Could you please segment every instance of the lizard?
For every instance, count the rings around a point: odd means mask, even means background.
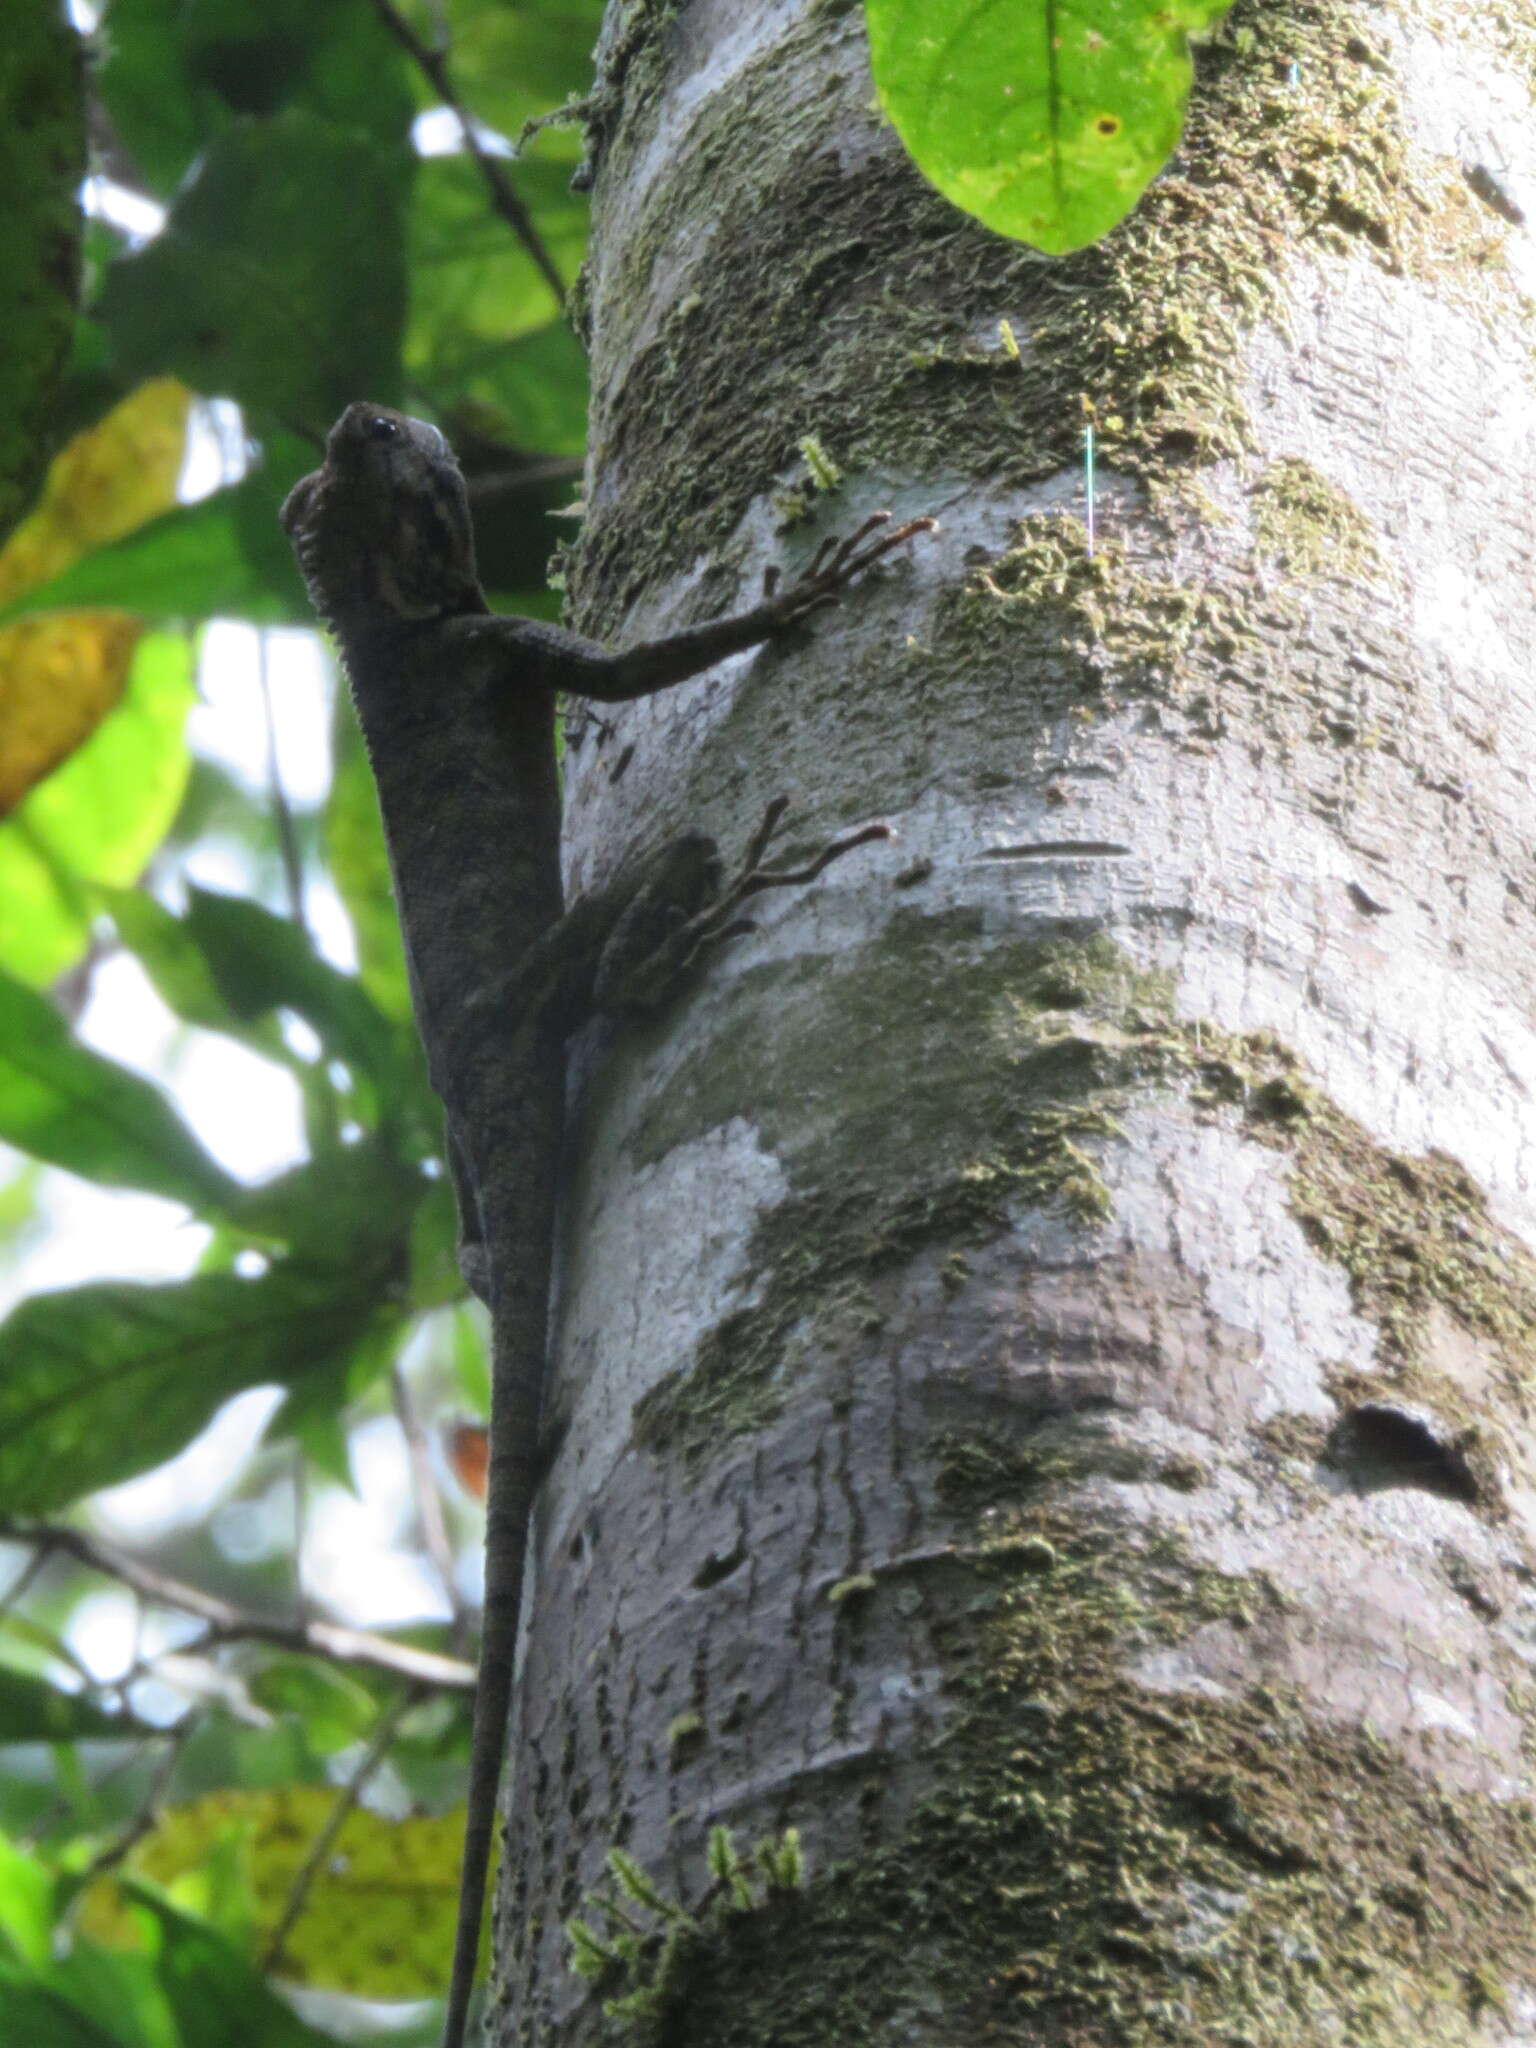
[[[593,1009],[655,1009],[703,953],[749,929],[734,913],[756,889],[804,880],[884,827],[868,827],[828,846],[805,868],[777,872],[759,865],[784,809],[771,806],[740,873],[726,889],[714,841],[688,833],[636,874],[563,910],[555,717],[561,695],[618,704],[680,684],[725,656],[765,642],[833,600],[851,579],[933,521],[872,516],[849,540],[824,542],[801,577],[781,589],[771,570],[755,606],[617,651],[547,622],[491,613],[478,578],[467,492],[457,461],[439,428],[377,404],[350,404],[329,432],[322,465],[292,486],[280,513],[317,613],[337,641],[376,783],[418,1028],[431,1082],[445,1106],[467,1280],[488,1298],[493,1323],[484,1599],[461,1888],[443,2048],[462,2048],[473,1981],[515,1661],[529,1523],[540,1474],[540,1427],[568,1033]]]

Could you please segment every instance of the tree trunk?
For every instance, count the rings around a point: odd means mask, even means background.
[[[859,10],[844,0],[629,0],[604,38],[590,313],[594,392],[589,520],[569,574],[577,623],[615,637],[647,635],[746,598],[765,560],[795,563],[877,505],[942,515],[945,530],[793,639],[622,713],[569,755],[568,870],[579,889],[689,824],[738,849],[769,797],[788,792],[807,837],[883,816],[900,834],[782,896],[663,1026],[580,1048],[551,1418],[563,1432],[540,1502],[500,1895],[497,2041],[577,2044],[612,2035],[681,2048],[1048,2043],[1536,2042],[1536,1868],[1527,1758],[1536,1729],[1530,1370],[1536,1350],[1532,848],[1536,386],[1532,347],[1536,4],[1242,0],[1199,66],[1187,144],[1135,216],[1100,247],[1054,262],[990,237],[927,191],[874,110]],[[617,1844],[645,1875],[609,1887],[642,1936],[573,1975],[562,1922],[579,1912],[603,1941],[623,1923],[583,1901]],[[742,1847],[798,1828],[807,1862],[724,1883],[717,1823]],[[1085,404],[1101,452],[1094,553],[1083,525]],[[811,434],[847,480],[822,498],[796,445]]]

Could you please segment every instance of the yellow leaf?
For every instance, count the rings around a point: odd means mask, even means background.
[[[89,737],[123,694],[143,622],[126,613],[104,611],[50,615],[0,629],[0,817],[9,814],[28,792]]]
[[[39,502],[0,551],[0,605],[52,579],[81,557],[121,537],[170,509],[176,503],[176,485],[182,464],[191,394],[179,381],[164,378],[142,385],[95,426],[71,440],[52,463]]]
[[[276,1973],[292,1983],[378,2000],[423,1998],[444,1990],[456,1908],[464,1813],[396,1820],[354,1807],[331,1844],[295,1924],[286,1937]],[[205,1873],[233,1844],[241,1857],[253,1913],[253,1957],[261,1958],[286,1909],[296,1879],[337,1800],[334,1788],[295,1786],[266,1791],[216,1793],[162,1812],[153,1831],[128,1858],[128,1871],[158,1883],[186,1910],[207,1909]],[[111,1946],[132,1945],[133,1925],[113,1882],[97,1881],[83,1902],[82,1929]]]
[[[122,537],[175,505],[191,394],[176,380],[162,379],[142,385],[95,426],[72,440],[51,465],[39,503],[0,551],[0,604],[53,579],[83,556]],[[124,612],[57,614],[0,630],[0,817],[5,815],[91,735],[122,697],[142,625]]]

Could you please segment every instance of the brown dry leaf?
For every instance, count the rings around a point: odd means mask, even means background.
[[[488,1466],[489,1456],[488,1431],[483,1424],[460,1421],[452,1426],[447,1433],[446,1444],[448,1461],[458,1483],[475,1498],[484,1501],[488,1493]]]
[[[0,551],[0,605],[52,579],[83,556],[117,539],[172,508],[182,463],[191,393],[175,379],[159,379],[141,386],[94,427],[72,439],[51,465],[39,502]]]

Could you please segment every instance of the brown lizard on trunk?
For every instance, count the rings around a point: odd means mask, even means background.
[[[879,514],[844,543],[826,542],[799,580],[743,612],[617,652],[546,623],[491,614],[478,581],[464,478],[440,430],[383,407],[352,404],[330,432],[323,467],[297,482],[281,511],[317,611],[339,641],[380,799],[416,1014],[432,1083],[446,1107],[468,1276],[492,1305],[493,1350],[484,1609],[461,1894],[444,2048],[460,2048],[468,2013],[510,1701],[530,1513],[536,1488],[567,1033],[594,1009],[656,1009],[699,954],[746,929],[734,911],[756,889],[809,879],[833,858],[885,830],[875,826],[833,842],[803,869],[779,872],[759,866],[784,805],[773,805],[737,878],[724,890],[714,842],[689,834],[611,888],[562,912],[555,708],[559,693],[617,703],[656,693],[787,629],[931,520],[893,527]]]

